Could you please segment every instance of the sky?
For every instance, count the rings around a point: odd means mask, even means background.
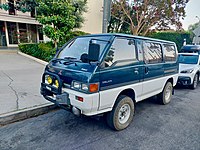
[[[186,31],[187,30],[189,25],[196,23],[199,21],[200,21],[200,0],[190,0],[186,6],[186,16],[184,20],[182,21],[183,25],[183,27]],[[197,15],[199,18],[199,19],[196,17]]]

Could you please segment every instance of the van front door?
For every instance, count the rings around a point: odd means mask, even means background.
[[[142,68],[136,54],[135,41],[134,39],[126,38],[122,38],[120,37],[115,39],[110,49],[107,53],[105,58],[101,65],[100,74],[100,97],[99,110],[105,109],[113,107],[113,106],[118,95],[118,94],[129,86],[136,85],[135,89],[139,95],[142,93],[142,86],[139,86],[140,80],[142,77],[140,73],[141,71],[142,73]]]

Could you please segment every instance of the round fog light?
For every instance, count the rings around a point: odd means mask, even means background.
[[[52,84],[53,81],[51,77],[49,76],[48,75],[47,80],[48,84]]]
[[[55,80],[55,84],[57,88],[59,87],[59,83],[58,80]]]

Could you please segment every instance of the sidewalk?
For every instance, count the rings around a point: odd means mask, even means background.
[[[0,126],[11,122],[16,121],[30,117],[39,113],[43,113],[43,109],[45,108],[45,111],[48,111],[48,108],[54,106],[44,99],[40,94],[40,87],[41,77],[43,73],[44,69],[44,65],[24,56],[17,54],[17,52],[11,52],[7,51],[1,52],[0,50]],[[39,112],[35,111],[38,110]],[[31,113],[32,111],[34,114]]]

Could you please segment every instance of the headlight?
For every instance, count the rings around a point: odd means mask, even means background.
[[[82,83],[74,81],[72,83],[72,88],[74,88],[82,91],[89,92],[93,93],[98,92],[99,88],[99,84],[97,83],[88,84],[86,83]]]
[[[72,87],[78,89],[80,89],[81,88],[81,84],[78,82],[73,82]]]
[[[193,71],[193,69],[187,69],[189,70],[184,70],[180,72],[182,73],[192,73]]]
[[[48,84],[52,84],[53,82],[53,78],[52,80],[51,75],[50,77],[49,75],[45,77]]]
[[[81,90],[86,91],[88,91],[88,85],[86,84],[81,84]]]

